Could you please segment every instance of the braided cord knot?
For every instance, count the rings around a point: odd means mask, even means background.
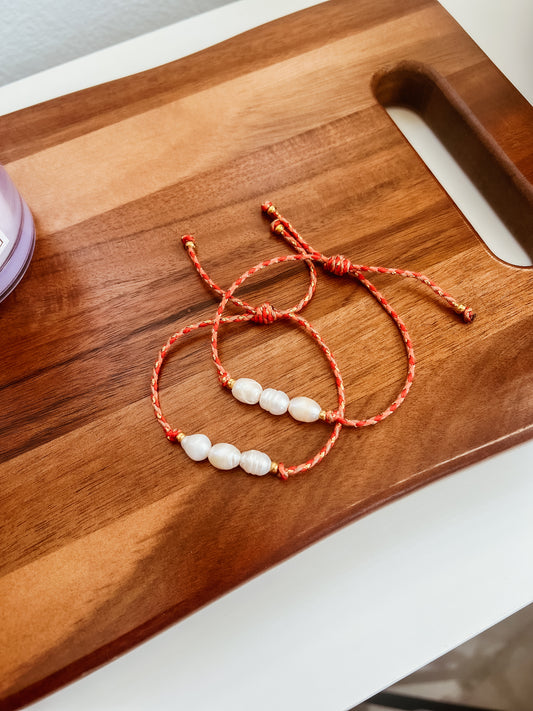
[[[272,221],[270,226],[271,232],[275,234],[284,235],[285,231],[284,226],[282,222],[279,218],[277,218]]]
[[[181,236],[181,241],[184,247],[187,249],[191,247],[194,248],[196,247],[196,243],[195,239],[192,235],[188,234]]]
[[[339,276],[343,276],[348,273],[349,273],[353,265],[350,260],[342,255],[334,255],[323,262],[323,268],[328,271],[335,275]]]
[[[465,323],[469,323],[473,321],[475,317],[475,313],[474,313],[472,308],[471,307],[467,307],[463,312],[463,319]]]
[[[255,313],[251,320],[256,323],[261,324],[268,324],[272,323],[282,317],[283,314],[272,306],[270,303],[266,302],[259,306],[255,309]]]
[[[289,479],[289,475],[287,471],[287,469],[283,463],[279,463],[278,466],[278,471],[277,473],[279,478],[285,481]]]
[[[262,211],[268,215],[269,216],[273,217],[277,217],[280,215],[279,214],[276,208],[271,201],[265,201],[261,206]]]

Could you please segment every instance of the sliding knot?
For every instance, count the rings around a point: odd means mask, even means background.
[[[327,259],[323,264],[323,268],[328,271],[338,276],[342,276],[346,274],[351,270],[352,264],[350,260],[342,255],[335,255]]]
[[[263,324],[267,324],[272,323],[282,316],[281,312],[275,309],[270,303],[266,302],[261,305],[255,309],[255,313],[251,320],[256,323]]]

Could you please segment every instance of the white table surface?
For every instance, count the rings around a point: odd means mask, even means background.
[[[342,711],[360,702],[533,601],[533,445],[532,441],[436,482],[386,506],[330,536],[242,586],[107,665],[32,706],[39,711],[169,709],[232,711]],[[170,61],[250,28],[315,3],[308,0],[271,1],[243,0],[0,88],[0,113],[6,113],[59,95]],[[530,101],[533,97],[533,6],[530,0],[447,0],[443,4]]]

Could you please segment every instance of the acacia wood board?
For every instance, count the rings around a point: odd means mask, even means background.
[[[86,672],[357,517],[421,485],[530,437],[532,430],[532,271],[504,263],[492,255],[388,117],[384,105],[398,103],[416,108],[454,152],[526,248],[532,252],[533,110],[448,14],[434,0],[334,0],[271,23],[171,64],[0,117],[0,158],[30,206],[37,223],[37,246],[29,272],[0,308],[1,383],[0,472],[0,707],[14,709]],[[227,286],[253,263],[290,251],[271,235],[258,206],[270,198],[314,247],[328,254],[343,253],[356,262],[422,271],[478,313],[475,321],[467,326],[419,284],[382,274],[373,280],[410,328],[417,357],[417,377],[408,399],[393,417],[365,431],[345,431],[323,464],[287,482],[214,470],[208,463],[195,464],[165,438],[154,417],[149,398],[150,373],[160,345],[179,327],[214,315],[216,303],[190,266],[178,235],[193,232],[203,264],[219,284]],[[258,448],[289,464],[305,460],[330,432],[326,424],[302,425],[241,404],[217,386],[206,328],[174,351],[162,376],[162,402],[171,423],[244,448]],[[317,327],[336,356],[345,380],[349,417],[366,417],[389,405],[406,374],[403,347],[397,330],[377,303],[351,281],[320,273],[317,295],[303,314]],[[316,345],[285,322],[267,326],[227,326],[221,353],[231,374],[251,377],[268,386],[314,397],[327,409],[336,406],[334,381]],[[304,265],[273,269],[242,291],[248,300],[285,307],[295,304],[307,285]]]

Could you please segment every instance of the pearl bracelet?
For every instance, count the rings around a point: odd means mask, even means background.
[[[202,461],[206,459],[216,468],[226,471],[240,467],[249,474],[260,476],[271,473],[285,479],[291,474],[309,469],[325,457],[338,438],[342,425],[337,423],[323,446],[312,459],[303,464],[290,467],[274,461],[265,453],[258,450],[248,450],[242,453],[234,445],[227,443],[219,443],[212,445],[208,436],[202,433],[187,435],[180,429],[173,429],[164,416],[161,409],[159,387],[160,373],[166,358],[174,344],[181,338],[198,329],[214,325],[215,320],[207,320],[186,326],[171,336],[159,352],[152,374],[151,385],[151,400],[156,416],[168,439],[173,442],[179,442],[187,455],[194,461]],[[285,317],[313,335],[320,349],[326,354],[335,378],[340,412],[344,413],[344,386],[336,362],[320,336],[305,319],[295,313],[287,313]],[[287,394],[271,389],[262,390],[260,384],[248,378],[240,378],[245,383],[238,388],[236,393],[246,391],[249,397],[252,388],[258,396],[257,403],[263,394],[267,393],[265,404],[269,399],[268,390],[282,395],[289,400]],[[305,411],[309,411],[309,403],[314,403],[314,410],[321,408],[313,399],[299,396],[289,401],[289,407],[294,402],[293,417],[301,421]],[[253,314],[241,314],[228,317],[221,317],[220,322],[227,324],[252,320]],[[238,381],[233,381],[234,388]]]
[[[230,470],[238,466],[251,475],[262,476],[270,472],[284,479],[313,467],[327,455],[338,438],[342,426],[360,428],[377,424],[395,412],[406,398],[414,379],[415,363],[413,347],[405,325],[387,301],[367,278],[365,273],[379,273],[413,278],[426,285],[467,323],[472,322],[475,316],[472,309],[459,303],[422,273],[412,271],[354,264],[341,255],[328,257],[313,249],[271,203],[262,204],[262,210],[271,220],[271,231],[284,238],[297,253],[274,258],[257,264],[239,277],[226,291],[217,286],[202,267],[198,259],[194,237],[185,234],[182,241],[192,262],[201,278],[221,299],[214,319],[191,325],[172,335],[161,350],[153,370],[151,385],[152,402],[156,416],[170,441],[179,441],[186,454],[195,461],[209,460],[212,465],[221,470]],[[246,404],[258,404],[269,413],[278,416],[288,412],[294,419],[308,423],[322,420],[335,426],[324,446],[309,460],[299,465],[287,466],[273,462],[268,455],[257,450],[249,450],[242,453],[233,445],[226,443],[212,444],[207,436],[199,433],[187,436],[179,429],[172,429],[162,414],[159,399],[159,375],[164,360],[175,341],[193,330],[211,325],[211,349],[220,384],[230,389],[237,400]],[[314,294],[317,281],[315,264],[319,264],[327,271],[335,275],[352,277],[369,291],[396,324],[404,343],[407,359],[407,376],[401,391],[393,402],[382,412],[367,419],[346,419],[345,414],[345,393],[341,375],[333,356],[320,335],[298,312],[306,306]],[[262,324],[272,323],[278,320],[289,320],[300,326],[318,345],[327,359],[334,376],[338,395],[338,409],[330,411],[323,410],[315,400],[304,396],[290,398],[285,392],[271,388],[264,389],[256,380],[244,377],[233,379],[224,368],[218,355],[218,335],[221,324],[250,321]],[[252,275],[265,268],[288,261],[303,261],[309,267],[310,281],[306,295],[291,309],[280,311],[267,302],[258,307],[254,307],[233,295],[237,288]],[[223,315],[229,301],[242,308],[246,313],[231,316]]]

